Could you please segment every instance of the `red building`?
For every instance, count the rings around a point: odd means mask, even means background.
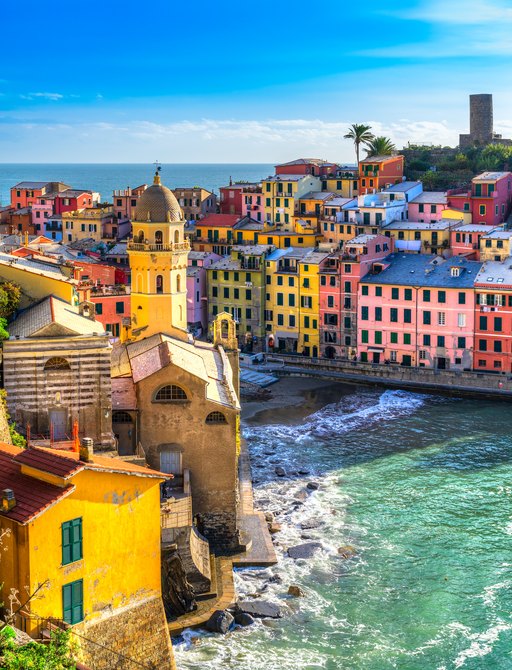
[[[482,236],[487,235],[495,229],[495,227],[481,224],[462,224],[451,230],[450,235],[450,247],[454,256],[459,255],[465,255],[468,260],[480,260],[480,240]]]
[[[463,189],[452,190],[447,192],[449,206],[472,213],[472,224],[489,225],[496,226],[505,221],[510,212],[512,201],[512,172],[485,172],[472,179],[471,191]]]
[[[38,182],[26,181],[19,183],[10,189],[11,193],[11,207],[18,209],[24,208],[36,203],[45,204],[45,198],[52,199],[56,193],[70,189],[69,185],[59,182]]]
[[[77,189],[67,189],[56,194],[54,200],[54,214],[61,214],[65,212],[75,211],[86,208],[93,207],[94,203],[93,195],[92,191]]]
[[[473,360],[473,369],[482,371],[501,373],[512,373],[512,271],[509,264],[498,261],[485,261],[475,279],[475,289],[476,293],[475,308],[475,340]]]
[[[113,337],[117,338],[121,336],[123,325],[123,318],[128,318],[131,313],[131,296],[123,291],[112,290],[99,293],[92,292],[90,299],[95,305],[96,313],[96,318],[105,328],[105,330],[111,332]]]
[[[401,155],[393,156],[375,156],[369,157],[359,162],[359,184],[358,191],[359,195],[364,194],[372,193],[399,183],[403,181],[404,163],[404,157]]]
[[[257,187],[259,184],[243,183],[230,184],[230,186],[220,187],[220,201],[219,208],[221,214],[242,215],[244,207],[242,194],[250,187]]]
[[[284,174],[303,175],[324,176],[331,173],[335,173],[338,166],[334,163],[329,163],[322,159],[306,158],[301,158],[296,160],[275,166],[275,174],[278,175]]]

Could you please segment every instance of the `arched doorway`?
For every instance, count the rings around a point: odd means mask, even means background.
[[[123,411],[114,411],[112,414],[112,429],[116,437],[118,444],[118,451],[119,455],[133,455],[136,451],[136,436],[135,421],[133,417],[129,412]]]
[[[335,356],[335,352],[336,354],[334,347],[330,346],[327,346],[325,350],[325,357],[329,359],[333,359]]]
[[[312,349],[312,356],[313,358],[317,358],[318,356],[318,348],[315,344]]]

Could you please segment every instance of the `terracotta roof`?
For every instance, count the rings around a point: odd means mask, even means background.
[[[8,488],[13,490],[16,500],[16,506],[8,512],[0,511],[0,515],[22,524],[28,523],[49,507],[68,495],[75,490],[75,486],[60,487],[41,481],[21,473],[16,457],[22,450],[0,442],[0,489]]]
[[[15,458],[16,462],[66,479],[83,469],[83,463],[68,457],[71,452],[65,452],[65,455],[60,454],[56,457],[53,450],[31,447],[21,451]]]
[[[206,227],[210,226],[217,227],[232,227],[239,221],[241,217],[235,214],[234,215],[228,214],[210,214],[202,219],[196,222],[196,227]]]
[[[15,457],[16,462],[27,465],[48,473],[67,479],[73,476],[82,470],[95,470],[107,472],[116,472],[163,479],[169,479],[171,475],[123,461],[115,457],[101,456],[94,453],[92,462],[79,461],[79,456],[77,452],[45,448],[30,447],[29,449],[23,450]]]

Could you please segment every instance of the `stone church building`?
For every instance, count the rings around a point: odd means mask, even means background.
[[[214,345],[194,340],[186,329],[186,273],[189,243],[184,234],[185,219],[173,193],[161,184],[157,173],[154,182],[139,198],[133,223],[133,241],[127,245],[132,279],[131,317],[123,334],[124,342],[114,347],[112,362],[113,424],[120,454],[143,453],[150,466],[174,475],[178,483],[187,469],[190,473],[194,516],[201,531],[213,547],[235,550],[240,547],[237,523],[239,431],[238,364],[237,344],[231,317],[227,314],[219,317],[225,328],[217,327]]]

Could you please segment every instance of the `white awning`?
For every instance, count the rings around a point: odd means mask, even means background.
[[[395,247],[397,250],[412,251],[421,251],[421,240],[413,240],[409,241],[401,240],[395,240]]]

